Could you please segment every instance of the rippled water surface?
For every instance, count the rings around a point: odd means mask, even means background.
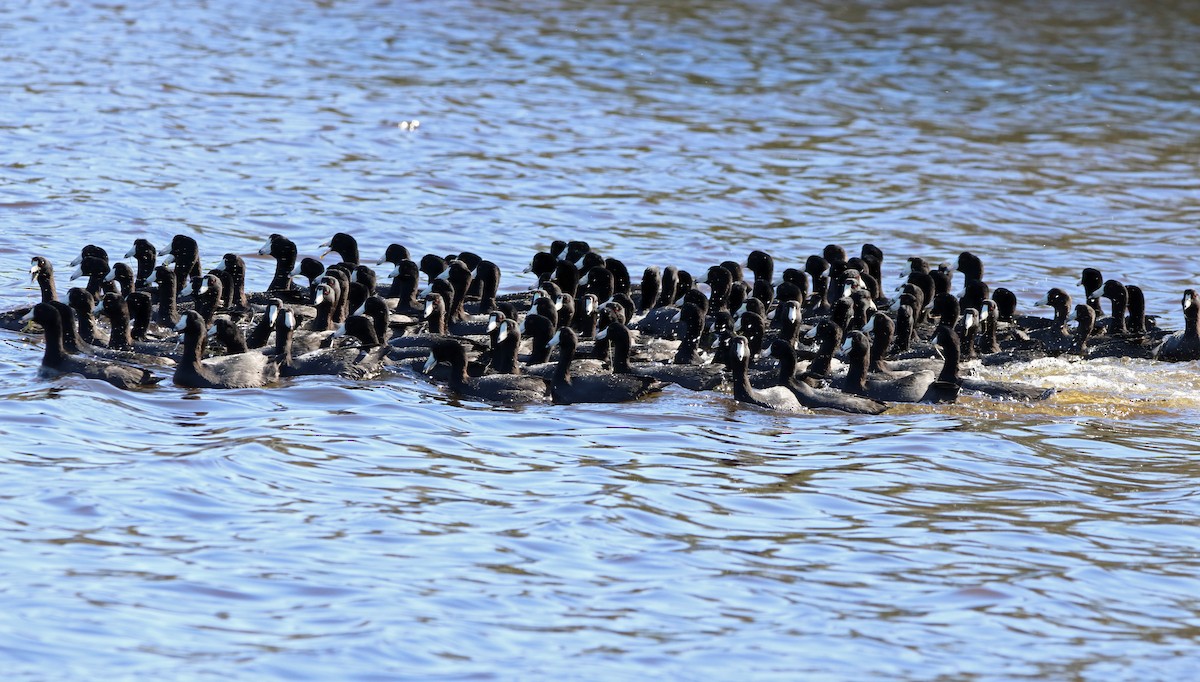
[[[632,678],[1189,680],[1200,666],[1200,466],[1196,465],[1200,386],[1195,364],[1052,360],[993,372],[1059,387],[1051,402],[1030,407],[971,399],[954,406],[898,408],[880,417],[778,416],[676,388],[636,405],[506,408],[457,401],[409,374],[364,383],[314,378],[263,391],[193,392],[169,386],[129,394],[83,379],[37,380],[40,345],[0,332],[0,499],[0,666],[6,679],[625,679]],[[49,256],[66,291],[69,260],[90,240],[119,255],[139,236],[163,245],[177,232],[197,236],[205,266],[229,250],[248,256],[251,288],[265,287],[273,264],[253,254],[271,231],[286,233],[310,256],[335,230],[355,233],[369,261],[395,240],[420,253],[473,249],[500,264],[506,292],[529,286],[518,270],[553,238],[581,237],[640,271],[651,263],[696,269],[763,247],[791,267],[828,243],[881,245],[890,274],[910,255],[949,261],[966,248],[986,258],[988,280],[1030,302],[1054,285],[1072,290],[1084,265],[1142,287],[1164,326],[1180,327],[1179,292],[1197,282],[1200,14],[1191,3],[964,2],[945,7],[903,2],[631,2],[441,0],[437,2],[138,2],[0,4],[0,169],[0,309],[30,303],[29,256]]]

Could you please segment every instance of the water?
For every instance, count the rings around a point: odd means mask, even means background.
[[[506,408],[458,402],[407,374],[362,384],[312,377],[270,391],[120,391],[82,379],[36,380],[39,346],[8,332],[0,336],[4,492],[0,526],[0,666],[7,679],[455,679],[752,677],[756,679],[1184,679],[1195,676],[1200,618],[1196,366],[1121,361],[1041,362],[996,373],[1060,387],[1053,402],[1028,407],[971,399],[954,406],[898,408],[881,417],[778,416],[680,389],[634,405]],[[1146,290],[1150,313],[1179,328],[1178,293],[1195,283],[1198,180],[1195,65],[1200,62],[1200,14],[1189,3],[810,3],[697,0],[686,2],[234,2],[27,3],[0,7],[4,147],[0,151],[0,310],[29,303],[28,257],[49,256],[65,292],[68,261],[90,240],[119,256],[139,236],[161,245],[180,232],[197,236],[206,266],[228,250],[248,256],[251,288],[266,286],[272,263],[253,255],[270,232],[285,232],[310,256],[335,230],[355,233],[369,261],[395,240],[420,253],[472,249],[501,264],[506,292],[529,285],[517,272],[552,239],[580,236],[639,271],[650,263],[699,269],[762,247],[790,266],[829,243],[882,245],[892,274],[909,254],[950,261],[965,248],[984,256],[989,283],[1013,289],[1026,305],[1055,285],[1079,295],[1078,270],[1087,265]]]

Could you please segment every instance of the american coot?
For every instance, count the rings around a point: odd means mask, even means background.
[[[380,342],[385,342],[391,337],[392,331],[390,324],[391,320],[391,314],[387,302],[380,295],[373,295],[364,300],[360,306],[353,311],[352,316],[365,316],[371,321],[374,333]]]
[[[68,304],[75,313],[79,332],[82,338],[88,343],[100,346],[108,346],[109,336],[105,330],[97,327],[93,312],[96,304],[96,298],[84,288],[74,287],[68,291]]]
[[[495,328],[490,330],[491,344],[489,351],[487,370],[492,373],[520,375],[522,370],[518,355],[521,337],[518,325],[514,320],[507,319],[501,312],[497,311],[491,314],[495,324]]]
[[[385,250],[385,255],[376,262],[376,266],[387,264],[395,266],[405,260],[411,260],[411,253],[407,247],[398,243],[391,243]]]
[[[934,372],[923,371],[897,377],[881,378],[868,378],[867,369],[871,348],[869,337],[861,330],[854,330],[848,334],[840,349],[847,354],[848,371],[840,386],[846,392],[889,402],[934,402],[935,400],[926,400],[926,395],[937,378]]]
[[[174,375],[174,384],[194,388],[246,388],[259,387],[276,381],[279,376],[278,367],[265,355],[256,351],[204,360],[202,354],[206,339],[206,328],[200,314],[193,310],[184,312],[175,330],[183,332],[184,353]]]
[[[1084,287],[1085,299],[1093,309],[1097,316],[1102,315],[1102,310],[1100,306],[1099,300],[1105,280],[1100,270],[1091,267],[1082,269],[1079,285]]]
[[[490,402],[510,404],[550,401],[551,397],[549,382],[541,377],[507,374],[494,374],[476,377],[468,376],[466,352],[462,345],[452,339],[443,339],[432,344],[422,371],[428,375],[439,362],[449,364],[451,369],[448,384],[453,393]]]
[[[816,343],[815,354],[805,374],[815,378],[823,378],[832,374],[834,367],[834,354],[841,344],[843,336],[842,328],[832,320],[826,319],[821,321],[806,334],[807,338],[815,339]]]
[[[278,298],[270,298],[267,303],[266,308],[259,316],[257,321],[249,328],[249,332],[246,336],[246,344],[248,349],[256,349],[266,346],[274,329],[276,320],[283,307],[283,301]]]
[[[200,314],[206,325],[210,325],[217,309],[221,306],[224,291],[224,287],[219,277],[212,273],[192,279],[192,297],[194,304],[194,310]]]
[[[391,273],[392,284],[387,296],[395,301],[393,309],[395,313],[406,315],[419,315],[421,311],[421,303],[418,297],[418,293],[420,289],[420,271],[418,265],[410,260],[402,260]]]
[[[1105,280],[1102,289],[1097,294],[1101,297],[1109,299],[1111,303],[1111,314],[1107,321],[1105,328],[1109,336],[1127,334],[1126,315],[1128,304],[1128,291],[1124,284],[1114,279]]]
[[[124,257],[129,258],[134,258],[137,266],[135,281],[137,287],[144,288],[149,286],[149,279],[155,269],[157,261],[157,248],[149,241],[143,238],[138,238]]]
[[[773,410],[796,413],[806,410],[791,389],[783,386],[777,386],[756,390],[750,383],[748,372],[750,358],[749,343],[744,337],[735,336],[731,339],[728,351],[731,355],[732,387],[733,395],[738,401]]]
[[[961,356],[959,336],[955,330],[945,325],[939,325],[935,331],[934,345],[940,355],[944,356],[945,362],[936,382],[931,386],[930,391],[922,402],[951,402],[956,398],[959,388],[983,394],[994,399],[1025,401],[1044,400],[1055,394],[1055,389],[1018,382],[994,381],[971,376],[963,377],[959,375],[959,363]]]
[[[573,328],[584,338],[591,338],[596,337],[599,311],[599,300],[592,292],[580,296],[574,318]]]
[[[349,273],[340,263],[327,268],[325,274],[320,278],[320,282],[332,288],[333,292],[329,321],[332,327],[340,324],[348,315],[349,311],[350,283]]]
[[[778,359],[779,367],[776,384],[792,391],[802,406],[812,409],[831,409],[844,412],[862,414],[880,414],[889,407],[883,402],[830,389],[815,388],[796,379],[795,373],[797,362],[794,349],[791,344],[781,339],[775,339],[764,349],[763,356]]]
[[[53,276],[53,269],[48,259],[41,256],[36,256],[31,259],[30,271],[31,283],[38,283],[41,291],[41,302],[50,303],[57,299],[55,284]],[[23,318],[32,311],[32,306],[24,306],[14,309],[0,312],[0,328],[15,331],[23,331],[28,323]]]
[[[341,258],[343,263],[355,266],[359,264],[359,249],[356,239],[347,233],[339,232],[333,235],[329,241],[320,244],[318,248],[328,249],[321,254],[321,259],[330,253],[336,252]]]
[[[298,250],[296,244],[291,240],[279,234],[271,234],[265,244],[258,251],[258,255],[269,255],[275,259],[275,271],[265,293],[283,300],[287,303],[297,303],[305,300],[304,293],[308,294],[307,298],[311,298],[311,292],[305,292],[293,284],[293,271],[297,266]]]
[[[1193,289],[1188,289],[1183,292],[1181,305],[1185,321],[1185,328],[1166,337],[1162,341],[1153,351],[1153,358],[1161,360],[1174,362],[1200,360],[1200,332],[1198,332],[1198,319],[1200,319],[1200,296]]]
[[[291,278],[302,277],[308,280],[307,286],[292,285],[297,287],[290,295],[284,291],[270,290],[266,293],[278,295],[290,304],[301,303],[310,303],[314,299],[317,287],[323,279],[326,269],[319,260],[305,256],[290,274]]]
[[[151,331],[153,308],[152,295],[145,290],[132,293],[125,299],[129,312],[131,328],[131,336],[134,341],[162,340],[165,336],[156,330]]]
[[[981,302],[980,309],[979,352],[984,355],[990,355],[1000,351],[1000,346],[998,340],[998,322],[997,305],[993,299],[985,299]]]
[[[136,291],[134,271],[125,263],[121,262],[114,263],[105,278],[105,282],[115,287],[114,291],[124,296]]]
[[[558,371],[558,363],[550,361],[553,348],[551,341],[555,336],[556,329],[551,326],[548,318],[539,314],[528,314],[521,324],[520,331],[530,339],[531,351],[524,359],[525,363],[524,372],[549,379],[553,378]],[[608,340],[596,341],[596,348],[603,346],[604,350],[603,357],[582,357],[578,350],[578,335],[574,336],[576,343],[571,354],[569,374],[573,376],[600,374],[608,374],[610,370],[608,364]]]
[[[629,296],[632,304],[632,280],[628,268],[619,258],[604,258],[604,267],[612,275],[613,295],[622,294]]]
[[[685,303],[678,310],[672,318],[673,322],[679,326],[678,338],[681,340],[671,363],[679,365],[692,364],[702,365],[710,363],[712,356],[700,350],[700,343],[704,330],[703,322],[704,314],[700,308],[693,303]]]
[[[200,263],[197,243],[194,239],[186,235],[175,235],[168,248],[161,251],[164,256],[162,265],[169,265],[173,263],[177,295],[191,282],[192,278],[201,276]]]
[[[631,374],[650,377],[658,380],[676,384],[693,391],[716,390],[726,382],[726,374],[720,366],[711,365],[641,363],[631,364],[629,359],[632,342],[629,328],[618,322],[614,322],[597,332],[597,339],[606,338],[610,340],[612,351],[612,372],[620,374]]]
[[[74,310],[66,304],[57,301],[49,303],[58,311],[62,326],[63,345],[68,354],[82,354],[129,364],[173,367],[176,363],[173,359],[179,355],[172,350],[153,355],[93,346],[80,336],[76,324],[76,316]]]
[[[871,335],[869,373],[885,376],[893,376],[897,373],[907,373],[926,370],[935,371],[941,369],[941,363],[934,358],[914,358],[887,360],[886,357],[896,334],[896,328],[890,317],[886,313],[878,312],[864,325],[862,331]],[[900,310],[903,312],[908,310],[906,305]]]
[[[532,273],[536,276],[535,286],[541,286],[551,275],[554,271],[557,261],[556,255],[549,252],[537,252],[532,258],[530,263],[526,268],[522,270],[522,274]]]
[[[89,256],[84,259],[68,279],[71,281],[86,276],[88,280],[84,288],[95,297],[102,295],[111,268],[107,262],[99,258]]]
[[[320,375],[336,375],[357,379],[366,379],[376,376],[381,372],[389,347],[379,343],[370,320],[362,316],[353,316],[330,334],[331,339],[349,335],[359,340],[360,346],[321,348],[296,355],[293,346],[293,337],[296,327],[294,316],[290,310],[283,310],[276,320],[276,339],[274,361],[279,367],[279,374],[286,377]]]
[[[153,322],[160,327],[172,330],[179,320],[177,304],[177,292],[173,273],[167,266],[157,266],[147,280],[147,284],[156,288],[156,305],[153,318]]]
[[[100,259],[106,265],[110,264],[107,252],[102,248],[93,244],[88,244],[81,248],[81,253],[68,264],[72,267],[79,266],[86,259],[90,257]]]
[[[1054,319],[1036,321],[1027,319],[1023,322],[1029,329],[1029,338],[1040,344],[1044,354],[1057,355],[1070,351],[1075,343],[1066,328],[1067,318],[1073,308],[1071,296],[1062,288],[1051,288],[1045,296],[1033,305],[1038,306],[1050,306],[1054,311]]]
[[[559,355],[552,382],[553,402],[564,404],[577,403],[603,403],[624,402],[641,398],[661,390],[666,384],[649,377],[620,374],[593,374],[573,376],[571,367],[578,341],[575,331],[567,327],[557,331],[548,344],[550,348],[559,347]]]
[[[661,269],[656,265],[645,267],[638,293],[638,313],[643,315],[656,305],[658,296],[662,289],[662,276]]]
[[[229,274],[230,287],[225,293],[226,305],[238,311],[248,311],[250,300],[245,289],[246,267],[244,259],[239,255],[232,253],[225,253],[221,262],[215,269]],[[260,293],[255,295],[255,303],[262,304],[274,295]]]
[[[25,315],[25,321],[34,321],[44,329],[45,346],[40,373],[48,378],[64,374],[78,374],[88,378],[103,380],[118,388],[125,389],[154,385],[162,380],[144,369],[111,361],[94,358],[82,358],[66,354],[63,343],[63,324],[58,310],[50,303],[38,303]]]
[[[224,354],[235,354],[248,352],[247,342],[240,328],[228,318],[223,316],[215,318],[212,325],[208,330],[208,334],[224,348]]]
[[[133,340],[128,307],[125,301],[119,295],[110,292],[104,295],[94,308],[92,312],[97,315],[102,314],[108,317],[110,324],[110,334],[107,347],[114,350],[133,351],[146,355],[149,360],[163,355],[172,344],[157,341],[153,342]]]
[[[497,296],[501,275],[501,270],[495,263],[489,260],[481,260],[474,268],[471,273],[473,282],[480,287],[479,298],[478,302],[470,306],[467,312],[479,315],[487,315],[497,308]]]
[[[31,283],[38,283],[41,295],[41,302],[49,302],[57,300],[56,287],[54,279],[54,270],[49,260],[41,256],[36,256],[31,259],[30,276],[31,274]]]

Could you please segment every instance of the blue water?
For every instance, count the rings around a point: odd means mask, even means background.
[[[502,408],[453,401],[442,389],[406,373],[363,383],[312,377],[267,390],[122,392],[83,378],[37,379],[37,338],[0,332],[0,499],[0,667],[6,679],[626,679],[630,678],[1179,680],[1195,677],[1200,611],[1197,367],[1122,360],[1048,361],[984,372],[1058,387],[1054,400],[1031,407],[969,398],[955,406],[897,408],[880,417],[780,416],[678,389],[633,405]],[[196,236],[206,268],[227,251],[247,257],[251,289],[265,288],[274,264],[254,254],[270,232],[287,233],[310,256],[337,230],[355,234],[371,262],[394,240],[418,253],[474,250],[501,265],[505,292],[529,286],[519,270],[554,238],[582,237],[631,267],[674,264],[695,271],[761,247],[790,267],[828,244],[880,244],[896,277],[906,256],[952,261],[962,249],[984,256],[989,284],[1014,289],[1026,307],[1053,285],[1082,296],[1077,273],[1085,265],[1142,288],[1164,327],[1180,327],[1179,292],[1194,284],[1200,192],[1195,124],[1200,15],[1187,3],[812,3],[698,0],[689,2],[280,2],[214,2],[28,3],[0,7],[0,127],[0,310],[30,303],[29,257],[50,257],[65,293],[70,260],[90,241],[119,256],[140,236],[162,246],[177,232]]]

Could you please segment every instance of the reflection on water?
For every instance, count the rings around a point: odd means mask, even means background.
[[[676,389],[637,405],[504,408],[450,401],[439,389],[407,374],[362,384],[308,378],[272,391],[189,392],[169,387],[128,394],[82,379],[35,380],[38,349],[10,333],[0,340],[4,561],[0,659],[12,679],[111,677],[459,678],[680,676],[696,669],[774,677],[1186,679],[1197,628],[1196,365],[1050,360],[981,372],[1058,386],[1055,400],[1034,406],[968,399],[954,406],[901,406],[881,417],[779,416]],[[87,240],[122,254],[136,236],[165,244],[177,231],[197,235],[206,264],[228,250],[247,255],[252,288],[266,286],[271,263],[254,255],[267,233],[287,232],[308,256],[336,230],[356,234],[370,262],[392,241],[439,254],[469,246],[502,266],[504,291],[529,285],[519,271],[550,239],[579,235],[631,266],[675,264],[692,270],[763,247],[788,268],[828,243],[882,245],[889,274],[910,254],[948,261],[966,248],[985,257],[988,281],[1032,302],[1053,285],[1072,290],[1084,265],[1143,288],[1160,325],[1180,327],[1179,292],[1196,283],[1195,63],[1200,62],[1200,15],[1188,3],[812,3],[736,1],[589,3],[568,0],[294,3],[284,11],[222,0],[207,3],[33,4],[0,7],[0,74],[5,86],[0,310],[32,301],[27,258],[42,253],[62,270]]]

